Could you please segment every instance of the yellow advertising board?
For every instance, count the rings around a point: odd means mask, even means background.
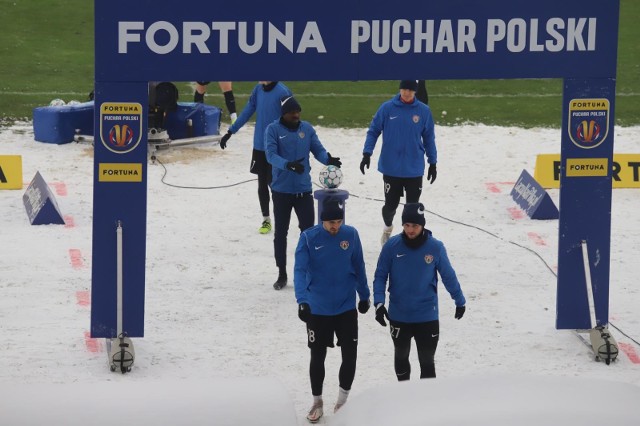
[[[614,154],[612,163],[610,166],[612,173],[612,188],[640,188],[640,154]],[[539,154],[536,159],[536,163],[534,173],[535,180],[544,188],[548,189],[559,188],[561,168],[560,154]],[[576,178],[592,176],[606,176],[608,170],[606,158],[567,158],[567,165],[566,176]]]
[[[22,189],[23,184],[22,167],[22,157],[19,155],[0,155],[0,190],[5,189]]]
[[[99,182],[142,182],[142,164],[138,163],[99,163]]]

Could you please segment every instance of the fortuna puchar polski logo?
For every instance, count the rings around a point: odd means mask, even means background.
[[[100,105],[100,137],[103,144],[107,149],[115,153],[121,154],[125,154],[134,150],[141,140],[142,136],[142,106],[138,103],[110,102],[106,102]]]

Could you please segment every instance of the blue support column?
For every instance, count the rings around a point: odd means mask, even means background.
[[[148,151],[147,140],[148,82],[108,83],[97,81],[95,87],[94,187],[93,208],[93,222],[91,332],[92,337],[115,338],[117,328],[117,300],[116,227],[119,220],[122,224],[123,242],[123,331],[130,337],[144,337],[145,260],[146,256],[147,160]]]
[[[559,239],[556,324],[557,329],[587,329],[608,323],[611,218],[612,180],[612,166],[614,142],[614,121],[615,79],[565,79],[564,86],[561,157]],[[587,241],[593,290],[596,324],[591,324],[589,309],[585,271],[581,248],[582,241]]]

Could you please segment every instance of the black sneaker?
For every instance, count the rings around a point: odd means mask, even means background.
[[[276,281],[273,285],[274,290],[280,290],[286,286],[287,284],[287,275],[282,273],[280,273],[277,280]]]

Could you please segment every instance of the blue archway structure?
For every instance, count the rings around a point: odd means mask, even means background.
[[[526,3],[507,0],[410,0],[391,3],[385,0],[326,0],[318,4],[294,5],[290,1],[272,0],[266,8],[259,0],[246,0],[241,7],[224,8],[209,0],[155,1],[95,0],[95,135],[91,337],[116,338],[117,224],[122,224],[122,288],[124,299],[122,330],[130,337],[144,337],[144,323],[147,169],[148,81],[193,81],[324,80],[475,79],[564,78],[561,139],[561,175],[556,329],[591,329],[581,244],[588,242],[597,325],[608,324],[611,203],[611,163],[613,158],[615,86],[619,11],[619,0],[538,0]]]

